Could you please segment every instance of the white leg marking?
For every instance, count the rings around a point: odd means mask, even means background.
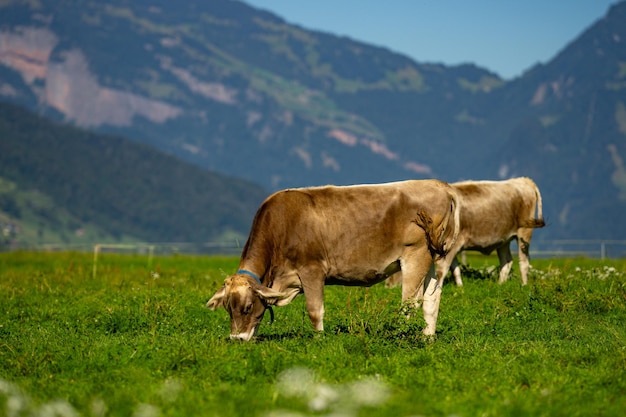
[[[452,269],[452,273],[454,277],[456,285],[459,286],[463,286],[462,278],[461,275],[461,271],[459,263],[456,257],[455,257],[452,262],[451,269]]]
[[[513,259],[511,254],[510,249],[509,243],[506,244],[498,248],[497,251],[500,263],[499,283],[503,283],[508,280],[510,271],[512,267],[513,263]]]
[[[426,335],[434,335],[436,330],[436,326],[438,315],[442,289],[438,283],[434,273],[434,270],[431,268],[424,284],[424,293],[423,312],[426,323],[426,328],[422,331]]]

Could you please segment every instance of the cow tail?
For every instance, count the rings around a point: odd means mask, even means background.
[[[421,210],[417,212],[416,220],[415,218],[414,223],[424,230],[428,248],[430,252],[433,256],[437,255],[441,257],[445,256],[446,251],[442,239],[436,239],[437,234],[434,226],[433,225],[433,220],[425,210]],[[445,225],[443,231],[445,233]]]
[[[447,248],[446,254],[455,244],[461,229],[460,222],[460,211],[459,198],[456,192],[450,192],[451,204],[451,211],[453,215],[454,229],[451,240],[446,244]]]
[[[531,180],[535,195],[536,199],[536,205],[537,217],[531,219],[526,222],[525,227],[534,228],[543,228],[546,224],[542,214],[542,198],[539,189],[535,183]],[[533,212],[534,215],[534,209]]]
[[[429,250],[433,256],[440,258],[445,257],[456,241],[460,230],[460,213],[457,194],[452,192],[447,195],[450,197],[450,208],[444,217],[440,228],[434,227],[432,218],[424,211],[418,212],[415,223],[424,230]],[[454,230],[451,232],[452,236],[450,240],[446,239],[450,234],[448,228],[451,218],[452,215],[453,226]]]

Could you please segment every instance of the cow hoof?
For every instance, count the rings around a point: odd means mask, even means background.
[[[427,334],[423,333],[421,339],[423,342],[427,344],[431,344],[435,342],[437,337],[436,338],[436,334]]]

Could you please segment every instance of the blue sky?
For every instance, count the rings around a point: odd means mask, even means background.
[[[605,16],[610,6],[619,0],[385,0],[242,0],[251,6],[273,12],[291,23],[310,29],[333,33],[378,46],[382,46],[406,55],[421,63],[440,63],[451,65],[470,62],[495,72],[505,79],[510,79],[520,75],[536,63],[546,63],[568,44],[599,19]]]

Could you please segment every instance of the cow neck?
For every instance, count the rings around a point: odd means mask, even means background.
[[[268,252],[262,245],[252,244],[257,240],[250,237],[246,243],[243,250],[238,268],[241,273],[250,276],[263,286],[263,280],[267,280],[266,274],[267,270],[266,266],[269,264],[269,259]],[[254,235],[251,231],[251,236]]]
[[[237,272],[237,274],[244,274],[249,276],[256,280],[260,285],[263,285],[261,279],[254,273],[248,270],[244,269],[239,269]]]

